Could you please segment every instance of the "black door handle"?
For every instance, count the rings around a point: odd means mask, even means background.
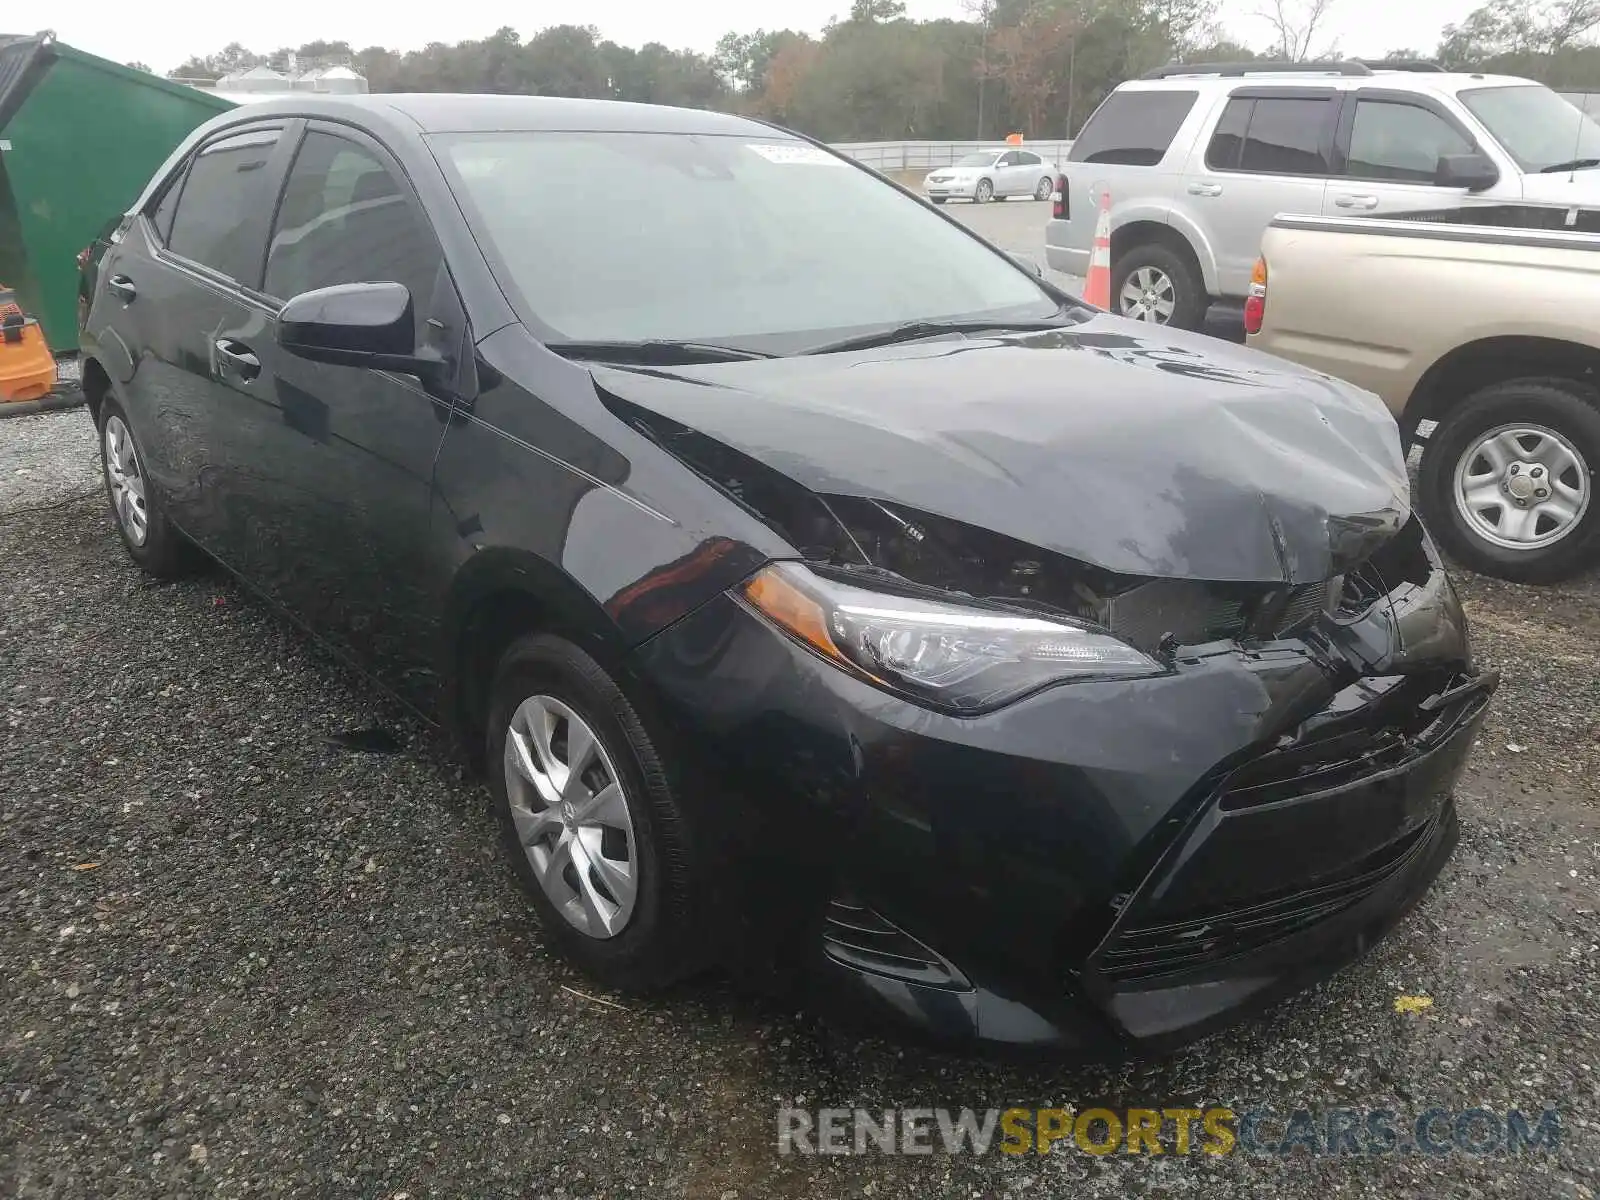
[[[125,275],[119,274],[108,277],[105,289],[115,295],[126,303],[132,303],[137,297],[137,290],[130,278]]]
[[[261,364],[257,356],[244,344],[235,340],[224,338],[215,342],[220,374],[230,371],[242,380],[247,382],[254,379],[260,374]]]

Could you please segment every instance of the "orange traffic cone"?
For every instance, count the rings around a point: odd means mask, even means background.
[[[1103,192],[1094,237],[1091,261],[1082,297],[1085,302],[1105,310],[1111,309],[1111,283],[1110,222],[1111,200],[1109,189]]]

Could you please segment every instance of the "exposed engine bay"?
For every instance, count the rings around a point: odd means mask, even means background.
[[[812,564],[845,575],[869,573],[877,586],[909,586],[1089,621],[1150,654],[1168,657],[1178,649],[1220,641],[1263,642],[1294,636],[1325,616],[1350,622],[1364,615],[1403,584],[1424,585],[1432,572],[1422,529],[1415,516],[1363,560],[1324,581],[1296,584],[1214,581],[1140,576],[1109,571],[951,518],[928,513],[889,500],[813,492],[778,471],[706,435],[647,410],[633,409],[633,424],[741,506],[782,533]]]

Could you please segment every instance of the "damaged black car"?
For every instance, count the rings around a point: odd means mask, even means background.
[[[1460,604],[1410,500],[1395,424],[1375,397],[1267,356],[1093,311],[911,195],[823,147],[760,123],[720,114],[542,97],[305,96],[240,108],[203,126],[174,154],[109,240],[84,328],[84,372],[116,525],[132,558],[159,577],[212,557],[381,686],[452,731],[486,772],[512,861],[548,939],[604,984],[652,989],[719,961],[802,990],[818,1008],[955,1042],[1105,1055],[1170,1047],[1247,1013],[1353,960],[1398,921],[1430,886],[1457,839],[1452,793],[1496,683],[1474,665]]]

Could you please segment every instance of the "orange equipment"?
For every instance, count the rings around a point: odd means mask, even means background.
[[[0,403],[38,400],[49,394],[57,379],[55,362],[38,322],[22,313],[10,288],[0,285]]]

